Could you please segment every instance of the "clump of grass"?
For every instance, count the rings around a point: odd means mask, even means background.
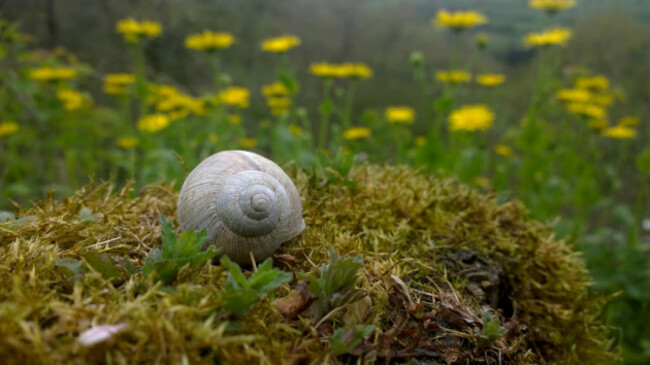
[[[133,195],[129,187],[114,192],[112,185],[89,186],[58,202],[50,196],[0,225],[0,358],[16,363],[112,362],[151,363],[158,360],[171,363],[248,363],[412,361],[447,363],[610,363],[618,361],[618,351],[611,349],[609,331],[599,320],[604,299],[592,295],[583,261],[564,242],[554,239],[548,227],[530,219],[519,202],[497,204],[493,196],[481,194],[452,180],[431,178],[410,169],[368,165],[353,168],[347,178],[355,184],[321,184],[319,177],[296,170],[290,172],[302,195],[307,230],[297,238],[284,244],[274,258],[249,273],[223,259],[221,266],[206,262],[178,272],[172,288],[150,280],[142,271],[152,251],[165,245],[165,233],[159,230],[158,216],[174,217],[177,195],[167,186],[153,185]],[[79,335],[98,325],[119,326],[124,329],[102,342],[88,347],[77,340]],[[280,299],[301,304],[286,317],[273,303]],[[300,273],[307,281],[290,282]],[[279,297],[276,301],[263,299],[269,296]]]

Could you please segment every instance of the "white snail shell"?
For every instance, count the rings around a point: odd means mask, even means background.
[[[182,187],[177,206],[177,214],[181,231],[206,229],[207,233],[206,246],[215,245],[233,261],[242,264],[251,263],[251,252],[258,262],[270,256],[280,245],[301,233],[305,228],[300,197],[297,188],[288,176],[277,164],[257,154],[244,151],[234,150],[219,152],[202,161],[188,176]]]

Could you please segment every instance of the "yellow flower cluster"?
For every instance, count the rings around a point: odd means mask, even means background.
[[[346,129],[343,134],[344,139],[349,140],[354,140],[368,138],[372,133],[372,132],[369,128],[365,127],[351,127],[353,128]]]
[[[229,87],[218,94],[213,100],[217,105],[226,104],[235,107],[243,109],[248,108],[250,104],[249,97],[250,99],[250,93],[248,89],[241,87]]]
[[[298,137],[302,136],[303,134],[303,130],[300,126],[293,124],[292,124],[287,127],[290,132],[294,135]]]
[[[257,140],[254,138],[242,138],[238,140],[240,146],[244,148],[253,148],[257,146]]]
[[[492,111],[486,105],[467,105],[453,111],[449,117],[450,130],[455,131],[471,131],[480,130],[484,131],[491,127],[495,117]]]
[[[83,94],[77,91],[69,89],[61,89],[57,91],[57,98],[62,102],[63,106],[66,111],[72,111],[80,109],[84,106],[84,99]]]
[[[174,121],[185,118],[190,114],[201,115],[205,114],[205,101],[182,93],[172,86],[164,85],[151,85],[150,88],[152,95],[148,100],[149,104],[155,105],[156,112],[163,113],[172,121]]]
[[[506,145],[500,144],[499,144],[494,147],[494,149],[495,153],[503,157],[509,157],[512,155],[512,151],[510,147]]]
[[[585,77],[579,78],[575,81],[574,88],[570,89],[562,89],[556,92],[555,97],[559,100],[565,102],[568,110],[572,113],[598,120],[606,120],[607,112],[606,108],[612,104],[614,100],[614,96],[608,92],[609,86],[609,80],[603,76],[595,76],[593,77]],[[597,130],[596,126],[601,126],[603,123],[592,123]]]
[[[279,115],[287,113],[292,103],[290,96],[290,91],[283,83],[278,81],[272,84],[263,86],[262,91],[263,94],[266,98],[267,104],[271,110],[273,115]]]
[[[440,10],[432,21],[433,24],[442,27],[446,27],[458,31],[475,27],[487,23],[488,19],[482,14],[476,11],[465,11],[449,12],[445,10]]]
[[[229,33],[216,33],[209,30],[204,30],[203,33],[194,34],[187,37],[185,41],[185,48],[203,51],[216,51],[228,48],[235,42],[234,37]]]
[[[78,74],[76,70],[72,68],[62,68],[42,67],[40,68],[32,69],[29,73],[28,77],[33,80],[41,82],[48,82],[63,81],[75,78]]]
[[[552,14],[560,11],[568,9],[575,6],[576,0],[530,0],[529,6],[532,8],[540,10],[545,11]]]
[[[128,86],[135,82],[135,77],[133,74],[122,73],[118,74],[110,74],[104,77],[103,91],[107,94],[114,95],[121,95],[126,94]]]
[[[554,28],[538,33],[531,33],[527,35],[524,40],[526,46],[531,47],[539,46],[543,47],[553,45],[558,45],[562,46],[566,44],[571,37],[572,33],[569,29],[561,28]]]
[[[373,71],[366,64],[360,63],[353,63],[333,64],[323,62],[312,64],[310,69],[312,74],[324,78],[343,78],[364,79],[372,77]]]
[[[137,124],[138,129],[151,133],[155,133],[168,127],[170,123],[169,119],[166,115],[162,114],[151,114],[140,119]]]
[[[492,87],[497,86],[505,82],[505,76],[501,74],[482,74],[476,76],[476,82],[481,85],[485,87]]]
[[[469,72],[458,70],[451,70],[449,71],[439,71],[436,75],[436,79],[441,82],[455,84],[466,83],[471,82],[472,76]]]
[[[263,41],[261,46],[262,50],[269,52],[276,53],[285,53],[290,49],[298,46],[301,44],[301,40],[297,36],[291,35],[284,35],[279,37],[267,39]]]
[[[146,20],[141,22],[136,21],[134,18],[128,18],[119,21],[116,26],[116,31],[124,36],[125,40],[129,43],[136,43],[143,38],[154,38],[159,36],[162,32],[162,27],[160,23]]]
[[[636,137],[636,130],[632,128],[620,125],[615,126],[607,128],[602,131],[602,135],[606,137],[617,139],[630,139]]]
[[[408,107],[400,106],[394,106],[388,107],[385,111],[385,117],[389,123],[396,123],[409,124],[413,123],[415,116],[415,112],[412,108]]]
[[[6,121],[8,122],[4,122],[0,123],[0,137],[3,137],[11,135],[15,133],[19,130],[19,126],[16,122],[10,121]]]
[[[119,138],[117,141],[117,145],[121,148],[125,149],[129,149],[133,148],[138,145],[138,141],[136,138],[130,137],[122,137],[124,138]]]

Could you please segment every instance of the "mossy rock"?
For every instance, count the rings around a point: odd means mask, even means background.
[[[425,364],[466,363],[610,363],[618,361],[618,351],[612,350],[607,328],[598,319],[604,301],[589,292],[589,280],[582,259],[564,243],[553,238],[549,228],[528,218],[525,209],[515,201],[497,205],[493,195],[482,194],[452,180],[430,178],[409,168],[393,168],[368,165],[353,169],[349,178],[355,184],[331,184],[320,188],[316,179],[299,170],[291,173],[302,195],[307,229],[297,238],[284,244],[275,257],[275,265],[285,271],[319,274],[318,267],[327,261],[331,245],[343,256],[364,255],[358,285],[368,295],[315,321],[306,311],[288,320],[268,297],[240,318],[224,315],[219,307],[226,274],[224,267],[210,263],[182,270],[174,287],[164,287],[139,273],[148,252],[161,245],[158,216],[174,217],[177,195],[168,186],[151,185],[132,198],[128,187],[116,192],[109,184],[87,187],[59,202],[51,197],[16,215],[20,220],[0,224],[0,356],[4,363],[227,363],[355,363],[359,361]],[[374,331],[346,354],[334,356],[331,341],[333,331],[352,322],[374,326]],[[82,346],[76,337],[94,325],[126,323],[128,327],[95,346]],[[120,269],[116,273],[97,271],[97,253],[110,256]],[[287,296],[298,284],[295,280],[275,293],[276,298]],[[73,259],[82,260],[85,271],[75,269]]]

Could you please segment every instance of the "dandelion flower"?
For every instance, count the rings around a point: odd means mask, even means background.
[[[5,122],[1,122],[0,125],[0,137],[5,137],[14,134],[19,130],[19,125],[15,122],[11,121],[7,121]]]
[[[32,69],[29,73],[28,77],[33,80],[41,82],[50,82],[63,81],[75,78],[77,75],[77,71],[72,68],[60,68],[42,67],[40,68]]]
[[[57,97],[63,104],[64,109],[67,111],[72,111],[80,109],[83,107],[84,97],[83,99],[83,94],[77,91],[68,89],[62,89],[57,91]]]
[[[291,35],[284,35],[279,37],[267,39],[263,42],[261,46],[262,50],[269,52],[276,53],[284,53],[293,48],[301,44],[301,40],[297,36]]]
[[[602,134],[607,137],[617,139],[630,139],[636,137],[636,131],[631,128],[619,125],[619,126],[610,127],[603,130]]]
[[[596,119],[604,119],[606,116],[606,110],[602,107],[594,104],[582,103],[572,103],[567,105],[567,109],[572,113],[583,116]]]
[[[495,153],[503,157],[509,157],[512,155],[512,151],[510,147],[502,144],[498,144],[500,145],[496,145],[494,148]]]
[[[472,76],[469,72],[458,70],[451,70],[449,71],[439,71],[436,75],[436,79],[441,82],[455,84],[466,83],[471,82]]]
[[[254,138],[242,138],[238,140],[240,146],[244,148],[253,148],[257,146],[257,140]]]
[[[133,74],[122,73],[118,74],[109,74],[104,77],[103,91],[107,94],[112,95],[122,95],[126,93],[128,86],[135,83],[135,77]]]
[[[354,63],[332,64],[324,62],[312,64],[310,69],[311,73],[319,77],[326,78],[349,78],[364,79],[372,77],[373,73],[372,69],[363,63]]]
[[[580,89],[584,89],[586,90],[603,92],[609,90],[609,81],[606,77],[602,76],[596,76],[592,77],[581,77],[576,80],[576,88]]]
[[[250,93],[248,89],[241,87],[229,87],[218,94],[216,98],[216,103],[224,103],[231,106],[243,109],[248,108],[250,103],[249,101]]]
[[[413,123],[415,116],[415,112],[412,108],[408,107],[400,106],[394,106],[388,107],[385,111],[385,116],[389,123],[398,123],[409,124]]]
[[[501,74],[482,74],[476,76],[476,82],[481,85],[485,87],[492,87],[497,86],[505,82],[505,76]]]
[[[344,131],[343,135],[344,139],[349,140],[354,140],[367,138],[371,135],[372,131],[369,128],[365,127],[353,127]]]
[[[290,124],[287,128],[292,134],[298,137],[302,136],[303,134],[303,130],[301,127],[294,124]]]
[[[637,127],[640,123],[640,121],[638,117],[630,116],[629,116],[621,118],[618,122],[619,127],[620,126],[629,127]]]
[[[263,95],[267,97],[280,96],[285,96],[289,95],[290,91],[289,90],[285,85],[284,83],[277,81],[272,84],[263,86],[262,91]]]
[[[138,145],[138,140],[137,138],[129,137],[122,137],[124,138],[120,138],[117,140],[117,144],[120,148],[125,149],[131,149]]]
[[[450,130],[455,131],[471,131],[480,130],[484,131],[491,127],[495,117],[492,111],[486,105],[467,105],[453,111],[449,117]]]
[[[524,40],[525,44],[529,47],[540,46],[545,47],[543,46],[557,45],[564,46],[568,41],[571,37],[572,33],[569,29],[561,28],[556,28],[548,30],[538,33],[532,33],[527,35]]]
[[[236,125],[240,125],[242,123],[242,119],[241,115],[237,114],[229,114],[227,118],[227,121],[232,124]]]
[[[218,51],[230,47],[234,42],[234,37],[229,33],[216,33],[209,30],[204,30],[203,33],[194,34],[187,37],[185,41],[185,48],[201,51]]]
[[[566,102],[579,103],[585,103],[589,102],[592,97],[591,93],[589,91],[580,89],[564,89],[557,91],[555,95],[556,99]]]
[[[160,23],[146,20],[141,22],[136,21],[134,18],[127,18],[118,22],[116,26],[116,31],[124,36],[125,40],[129,43],[136,43],[143,38],[154,38],[159,36],[162,32],[162,27]]]
[[[138,129],[148,132],[153,133],[164,129],[168,127],[170,123],[169,119],[166,115],[162,114],[154,114],[143,117],[139,120],[137,124]]]
[[[529,7],[536,9],[544,11],[550,14],[554,14],[561,11],[571,8],[575,6],[575,0],[530,0]]]
[[[465,11],[449,12],[445,10],[440,10],[432,21],[432,23],[438,26],[452,29],[456,31],[460,31],[478,26],[487,23],[488,19],[481,13],[474,11]]]

